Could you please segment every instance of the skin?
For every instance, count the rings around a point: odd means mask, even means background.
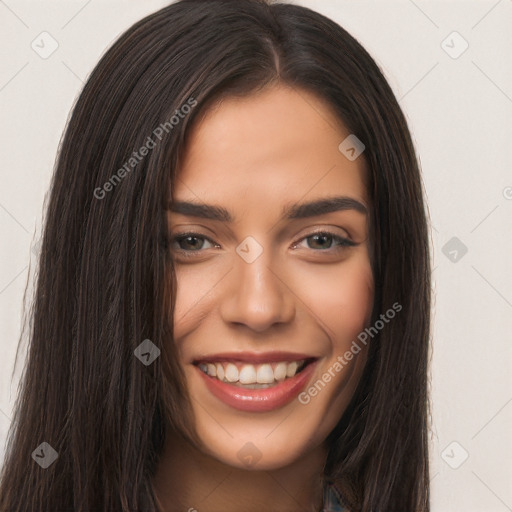
[[[201,355],[232,351],[268,352],[278,350],[310,354],[319,358],[310,386],[330,369],[369,323],[373,304],[374,286],[370,263],[367,216],[354,210],[337,211],[308,218],[289,220],[280,216],[284,206],[339,195],[352,197],[370,208],[365,185],[365,164],[363,156],[350,162],[337,147],[350,134],[327,103],[308,92],[279,85],[244,98],[229,98],[218,105],[193,129],[173,193],[173,199],[219,205],[227,209],[235,219],[232,223],[187,216],[169,211],[168,222],[172,237],[192,230],[205,238],[172,243],[178,286],[175,313],[175,335],[192,400],[197,432],[204,446],[195,447],[177,436],[169,436],[154,479],[161,511],[195,509],[199,512],[233,511],[259,512],[263,510],[319,510],[322,503],[320,476],[327,456],[326,438],[338,422],[355,391],[367,359],[367,345],[353,357],[307,405],[296,400],[271,412],[242,412],[229,407],[210,393],[192,362]],[[249,264],[234,249],[250,235],[263,247],[263,254]],[[262,458],[250,468],[237,454],[250,441]],[[321,229],[356,242],[356,246],[338,248],[338,238],[315,239],[312,235]],[[186,259],[182,254],[187,251],[197,256]]]

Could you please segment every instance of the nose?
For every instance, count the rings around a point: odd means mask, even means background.
[[[263,332],[275,324],[287,323],[293,320],[295,313],[295,306],[297,298],[293,293],[291,283],[287,283],[285,278],[281,277],[271,266],[270,256],[265,251],[254,261],[249,263],[237,256],[235,266],[227,277],[229,284],[225,287],[221,310],[221,315],[226,323],[242,324],[257,332]]]

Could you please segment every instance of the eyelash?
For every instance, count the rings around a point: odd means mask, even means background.
[[[294,248],[301,242],[315,236],[326,236],[331,237],[339,242],[335,248],[321,249],[316,250],[311,248],[312,251],[322,253],[329,253],[342,251],[350,247],[358,245],[357,243],[328,231],[316,231],[302,238],[296,243],[292,244]],[[182,234],[176,235],[170,239],[171,244],[178,243],[185,239],[190,237],[194,238],[207,240],[209,242],[213,245],[218,245],[210,239],[210,238],[195,232],[188,232]],[[182,255],[188,258],[196,258],[202,251],[202,249],[189,251],[183,249],[179,249],[178,252]]]

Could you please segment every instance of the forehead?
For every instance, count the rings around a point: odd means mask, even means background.
[[[245,206],[255,203],[283,203],[321,195],[341,193],[358,199],[367,203],[365,180],[366,169],[363,155],[351,162],[339,149],[339,145],[350,133],[328,103],[310,92],[285,86],[275,86],[245,97],[228,97],[208,110],[200,121],[192,129],[173,191],[173,198],[197,200],[220,203],[244,198]]]

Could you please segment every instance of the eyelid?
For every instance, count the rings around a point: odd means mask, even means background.
[[[352,241],[349,235],[345,236],[340,235],[327,228],[318,228],[311,231],[309,231],[292,243],[291,247],[294,249],[302,242],[315,235],[327,235],[342,242],[342,243],[327,249],[320,250],[310,249],[309,250],[315,253],[331,253],[344,250],[345,249],[359,245],[359,243]],[[221,246],[208,236],[196,231],[188,231],[186,232],[173,234],[170,238],[171,245],[178,241],[179,241],[188,237],[192,237],[206,240],[214,246],[219,247]],[[176,252],[187,257],[197,257],[206,250],[202,249],[194,251],[179,249]]]
[[[341,234],[334,230],[338,229],[339,230],[343,228],[327,227],[320,227],[316,228],[307,228],[303,233],[297,240],[299,242],[303,240],[316,234],[326,234],[348,241],[352,241],[350,236],[347,230],[343,229],[344,233],[345,234]]]
[[[299,244],[311,237],[317,235],[325,235],[329,236],[335,240],[342,242],[330,248],[322,250],[318,250],[310,249],[309,250],[315,253],[331,253],[335,252],[340,251],[347,248],[360,245],[349,238],[351,237],[342,236],[332,231],[325,229],[319,229],[319,230],[311,232],[299,238],[298,241],[293,243],[292,248],[297,248]]]
[[[210,237],[195,231],[188,231],[181,233],[171,234],[169,241],[171,246],[177,241],[179,241],[188,237],[192,237],[206,240],[214,246],[220,247],[220,245],[213,241]],[[178,249],[177,252],[187,257],[189,256],[194,257],[194,253],[197,254],[204,252],[203,248],[197,251],[189,251],[181,249]]]

